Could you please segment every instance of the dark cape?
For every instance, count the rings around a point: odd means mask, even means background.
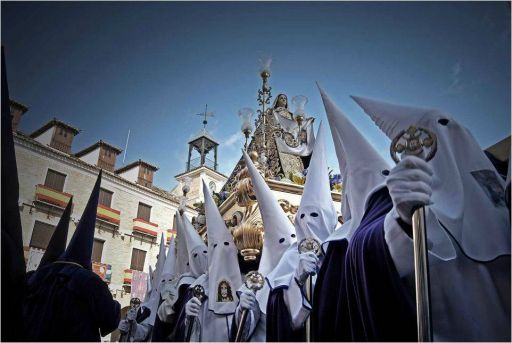
[[[173,332],[171,337],[171,341],[180,342],[185,341],[186,332],[187,328],[186,321],[185,304],[192,298],[193,294],[192,290],[189,284],[184,284],[179,287],[178,294],[179,294],[178,299],[174,305],[175,316],[172,325]]]
[[[7,80],[3,45],[1,51],[1,171],[1,300],[1,341],[25,341],[25,325],[22,315],[26,284],[25,266],[19,205],[19,190],[18,177],[12,129],[12,117],[10,111],[10,101]]]
[[[311,323],[314,341],[417,341],[415,302],[413,290],[400,279],[386,244],[384,233],[384,218],[393,206],[386,187],[372,195],[360,225],[355,232],[349,243],[345,240],[330,242],[316,282]]]
[[[40,269],[29,281],[25,310],[25,323],[27,327],[27,341],[100,341],[100,334],[104,336],[116,329],[120,319],[120,304],[113,299],[106,283],[97,275],[91,271],[75,264],[55,262]]]
[[[269,295],[266,311],[267,318],[266,323],[266,342],[302,342],[306,341],[306,332],[304,326],[298,329],[293,329],[291,324],[293,320],[284,300],[284,295],[285,287],[273,288]]]

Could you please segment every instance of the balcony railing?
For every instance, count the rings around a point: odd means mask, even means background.
[[[124,276],[123,283],[126,284],[131,285],[132,279],[132,269],[125,269],[124,272]]]
[[[65,207],[68,203],[72,195],[67,193],[62,192],[55,190],[43,185],[39,184],[40,185],[36,185],[36,190],[35,197],[37,201],[40,201],[61,207]]]
[[[120,224],[120,211],[116,210],[100,204],[98,204],[97,213],[97,218],[101,219],[113,224],[118,225]]]
[[[111,281],[112,270],[112,266],[108,264],[97,262],[93,262],[92,264],[92,268],[93,272],[97,274],[101,279],[107,283],[110,283]]]
[[[152,223],[140,218],[134,218],[133,221],[133,226],[132,231],[140,233],[154,237],[157,237],[158,233],[157,231],[158,225],[154,223]]]

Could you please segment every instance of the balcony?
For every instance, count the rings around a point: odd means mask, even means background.
[[[123,283],[127,285],[131,285],[132,279],[132,269],[125,269],[124,272],[124,276]]]
[[[93,262],[92,264],[92,268],[93,272],[99,276],[102,280],[108,284],[111,282],[112,270],[112,266],[108,264],[97,262]]]
[[[120,211],[116,210],[100,204],[98,204],[97,213],[97,218],[112,224],[119,226],[120,222]]]
[[[72,195],[67,193],[62,192],[55,190],[43,185],[39,184],[40,185],[36,185],[36,190],[35,197],[36,201],[38,201],[63,208],[67,205]]]
[[[146,221],[144,219],[138,218],[134,218],[133,221],[133,229],[132,227],[133,232],[134,232],[153,237],[157,237],[158,233],[156,230],[157,230],[158,226],[157,224]]]

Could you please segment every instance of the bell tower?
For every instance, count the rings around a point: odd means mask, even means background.
[[[204,201],[202,190],[202,179],[209,187],[211,192],[220,192],[227,178],[227,177],[218,171],[218,156],[217,151],[219,144],[208,131],[206,127],[208,123],[207,118],[214,116],[212,112],[208,112],[207,104],[204,112],[196,115],[203,117],[203,126],[199,132],[188,143],[188,155],[185,172],[175,176],[176,179],[179,183],[173,191],[176,195],[181,196],[181,189],[183,184],[188,184],[190,188],[187,198],[187,203],[192,204]]]
[[[204,116],[202,129],[189,143],[189,150],[186,171],[188,172],[200,167],[205,166],[216,171],[218,166],[217,159],[217,148],[219,144],[215,140],[209,133],[206,128],[207,122],[207,117],[212,117],[213,113],[207,111],[207,104],[204,112],[196,115]],[[193,151],[196,151],[199,155],[198,157],[192,158]],[[207,157],[208,154],[213,151],[213,160]]]

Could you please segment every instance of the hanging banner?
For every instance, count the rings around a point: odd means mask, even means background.
[[[28,271],[36,270],[39,265],[42,258],[44,254],[45,250],[31,247],[30,246],[29,253],[26,269],[28,273]]]
[[[146,294],[147,282],[148,274],[140,271],[132,270],[131,293],[131,298],[138,298],[143,302]]]

